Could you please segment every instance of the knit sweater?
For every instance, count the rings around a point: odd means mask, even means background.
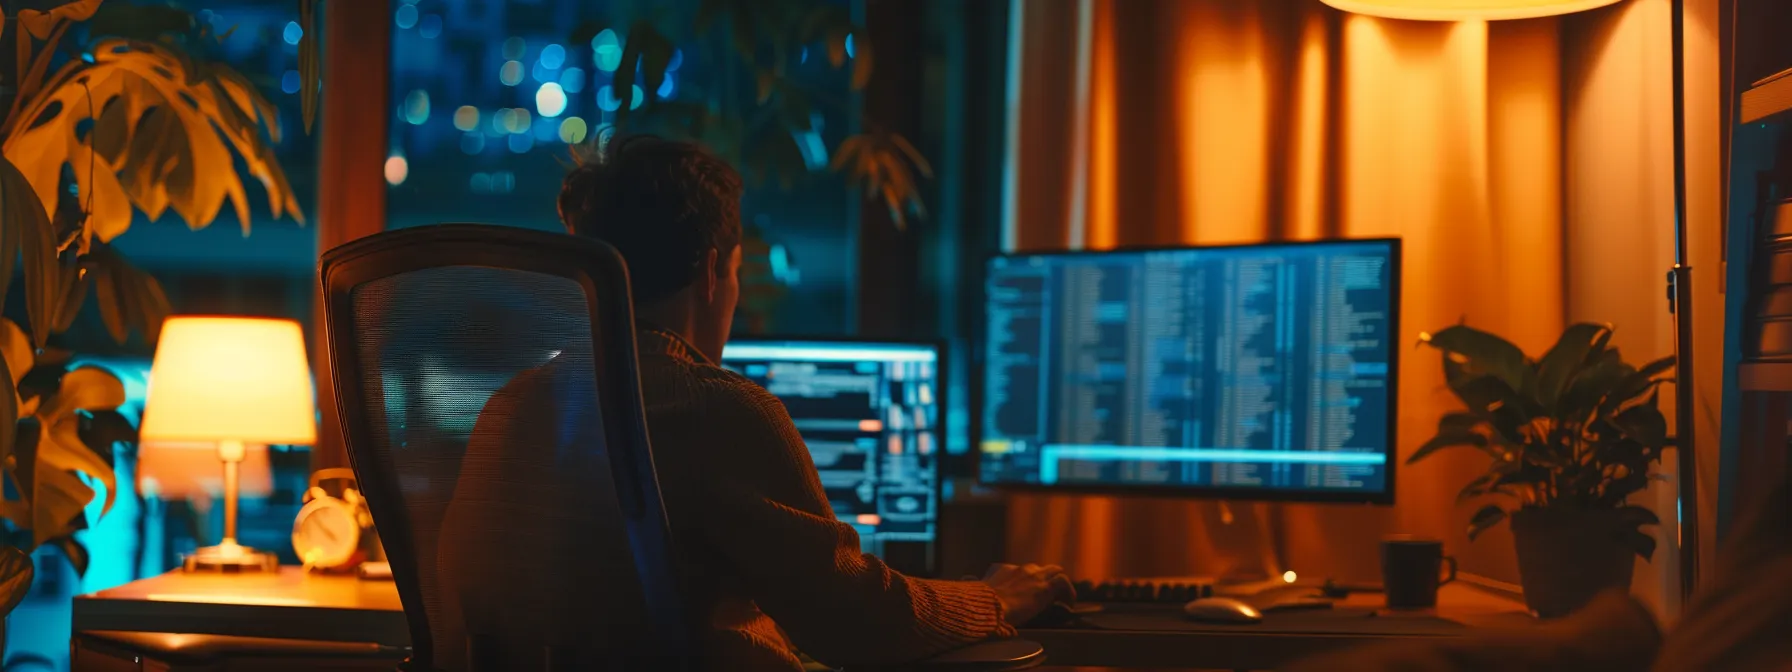
[[[652,328],[638,333],[640,378],[658,474],[669,517],[686,564],[687,590],[709,624],[708,653],[716,670],[800,670],[796,649],[830,665],[898,663],[919,659],[979,640],[1015,634],[993,589],[981,582],[928,580],[905,576],[862,552],[856,530],[836,519],[806,447],[782,403],[762,387],[711,362],[676,334]]]

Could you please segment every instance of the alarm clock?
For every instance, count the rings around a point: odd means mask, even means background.
[[[372,528],[371,515],[364,500],[353,484],[356,479],[352,470],[344,467],[318,470],[310,477],[310,486],[304,496],[304,504],[296,517],[292,533],[293,548],[305,568],[327,571],[343,571],[358,566],[365,557],[363,550],[366,532]],[[345,481],[339,496],[330,495],[322,484],[333,481]]]

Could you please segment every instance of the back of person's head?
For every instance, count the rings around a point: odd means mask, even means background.
[[[648,304],[672,297],[693,283],[710,249],[725,261],[741,241],[740,205],[743,187],[737,170],[698,144],[669,140],[647,134],[614,137],[592,157],[587,158],[565,178],[558,200],[559,214],[570,233],[601,239],[615,247],[627,262],[636,305]],[[723,273],[722,264],[714,272]]]

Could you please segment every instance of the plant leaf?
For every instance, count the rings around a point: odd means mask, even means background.
[[[1608,341],[1613,328],[1609,325],[1586,323],[1573,324],[1565,330],[1556,343],[1539,361],[1537,369],[1537,393],[1539,403],[1546,409],[1555,410],[1558,401],[1575,375],[1588,363],[1596,345]]]
[[[1489,375],[1495,377],[1514,391],[1532,388],[1533,370],[1521,349],[1501,337],[1463,325],[1455,325],[1434,333],[1421,335],[1421,343],[1446,352],[1446,360],[1460,365],[1469,378]]]
[[[1646,507],[1631,505],[1618,509],[1618,516],[1622,524],[1630,528],[1639,527],[1645,525],[1660,525],[1659,516],[1652,510]]]
[[[1506,519],[1507,513],[1503,507],[1496,505],[1487,505],[1480,509],[1472,516],[1468,526],[1467,535],[1471,542],[1486,530]]]
[[[0,157],[0,218],[0,226],[17,228],[20,232],[21,250],[24,260],[27,312],[35,347],[42,348],[49,334],[52,317],[50,313],[59,297],[56,258],[56,236],[43,204],[31,184],[10,160]]]
[[[1460,447],[1474,448],[1492,454],[1488,444],[1488,439],[1484,435],[1473,432],[1455,432],[1445,433],[1441,432],[1422,445],[1404,462],[1409,465],[1413,464],[1445,448]]]
[[[0,367],[7,370],[0,373],[0,381],[4,381],[5,389],[0,391],[0,484],[4,481],[3,474],[10,470],[9,463],[16,464],[14,455],[19,413],[19,398],[15,374],[10,373],[12,368],[4,358],[0,358]],[[5,506],[5,498],[0,491],[0,506]],[[24,485],[15,479],[15,483],[23,491]]]
[[[5,365],[9,371],[12,384],[17,385],[34,365],[36,357],[28,336],[13,321],[0,318],[0,352],[3,356]],[[0,427],[10,426],[3,417],[0,417]],[[0,436],[6,433],[0,431]]]
[[[74,568],[78,577],[83,577],[90,564],[90,555],[86,547],[77,541],[71,535],[52,540],[51,545],[60,549]]]
[[[106,491],[101,516],[107,514],[115,501],[117,486],[115,473],[109,461],[111,445],[105,446],[108,455],[102,456],[82,441],[79,432],[79,419],[71,415],[55,420],[53,425],[46,422],[40,424],[44,428],[39,442],[36,458],[40,489],[43,483],[43,470],[47,467],[69,473],[80,472],[101,483]],[[79,503],[84,507],[93,497],[92,489],[87,489],[87,498]],[[35,502],[38,507],[43,502]]]
[[[46,39],[49,35],[60,23],[84,21],[92,17],[103,0],[68,0],[63,3],[48,10],[30,9],[19,9],[17,20],[32,36],[40,40]]]
[[[1636,440],[1644,446],[1658,451],[1668,445],[1666,418],[1657,406],[1657,395],[1651,395],[1648,403],[1634,406],[1612,417],[1611,422],[1622,430],[1624,435]]]
[[[1638,530],[1630,530],[1622,534],[1622,540],[1625,545],[1630,548],[1641,558],[1646,561],[1650,561],[1657,546],[1657,542],[1654,536]]]
[[[34,577],[34,566],[30,557],[21,549],[8,545],[0,545],[0,618],[11,613],[30,591]]]
[[[126,396],[122,382],[112,373],[102,368],[91,366],[82,366],[63,375],[60,389],[54,397],[54,401],[38,412],[41,418],[57,423],[72,417],[76,410],[88,411],[115,410],[125,402]]]

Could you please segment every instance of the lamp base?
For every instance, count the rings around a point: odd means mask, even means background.
[[[260,551],[228,541],[219,545],[197,549],[194,553],[183,558],[184,570],[190,572],[215,572],[232,573],[278,571],[278,558],[274,554]]]

